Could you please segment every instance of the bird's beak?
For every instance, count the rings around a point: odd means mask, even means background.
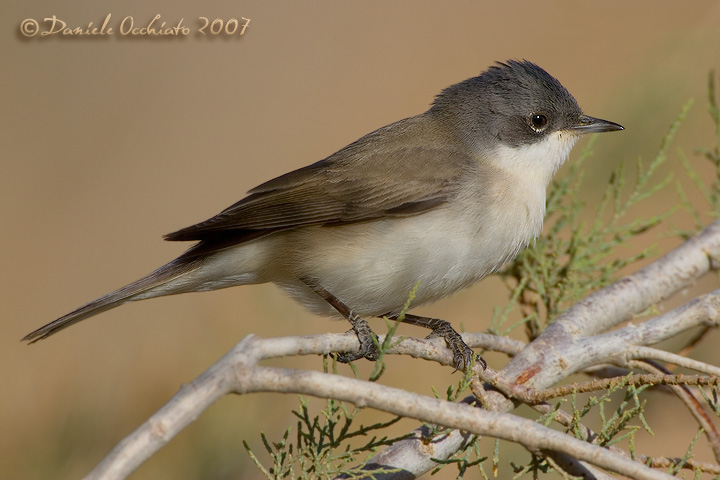
[[[616,123],[584,115],[581,115],[578,120],[577,124],[567,129],[579,135],[590,133],[594,133],[616,131],[622,130],[625,128]]]

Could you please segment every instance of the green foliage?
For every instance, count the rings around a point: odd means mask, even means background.
[[[484,469],[484,463],[488,458],[481,455],[480,444],[476,436],[472,441],[467,444],[465,449],[458,452],[449,459],[433,459],[438,465],[431,473],[433,475],[448,465],[456,466],[458,472],[457,479],[462,479],[471,469],[478,472],[481,478],[485,479],[489,478]]]
[[[708,110],[714,126],[715,136],[715,146],[707,148],[701,148],[697,150],[703,157],[711,163],[715,170],[715,176],[711,184],[707,185],[701,176],[682,151],[678,152],[679,157],[689,178],[690,178],[709,206],[709,213],[712,218],[720,218],[720,110],[718,103],[715,86],[715,74],[710,72],[708,82]],[[694,220],[698,229],[703,226],[700,213],[689,200],[682,188],[679,184],[677,188],[683,207]],[[689,237],[693,232],[677,232],[685,238]]]
[[[675,466],[669,469],[668,473],[671,475],[676,476],[687,462],[693,457],[692,453],[697,442],[704,432],[701,428],[695,436],[691,442],[685,454]],[[696,471],[695,478],[699,478],[700,471]]]
[[[359,410],[355,408],[350,408],[344,403],[329,398],[319,415],[310,413],[307,399],[300,398],[300,408],[292,412],[297,418],[295,441],[291,441],[291,428],[287,429],[279,442],[269,442],[264,432],[261,436],[264,447],[270,457],[272,465],[265,467],[246,442],[242,442],[251,458],[267,478],[272,479],[290,478],[313,479],[334,478],[342,473],[347,478],[367,477],[373,474],[390,473],[396,469],[379,468],[371,472],[361,469],[362,464],[370,458],[380,447],[390,445],[408,436],[389,438],[381,433],[387,428],[399,421],[401,417],[396,417],[386,422],[380,422],[369,426],[355,425],[355,418]],[[358,439],[363,440],[354,446],[350,446]]]
[[[511,460],[510,465],[515,474],[512,478],[514,480],[525,477],[528,474],[532,474],[533,478],[537,478],[542,474],[546,474],[554,471],[553,468],[553,463],[547,458],[537,455],[532,455],[530,462],[524,466],[518,464]],[[557,469],[557,472],[560,473],[563,478],[577,480],[581,477],[575,477],[568,475],[561,469]]]
[[[704,388],[699,389],[700,392],[707,405],[716,416],[720,417],[720,404],[717,385],[710,387],[710,395],[708,395]]]

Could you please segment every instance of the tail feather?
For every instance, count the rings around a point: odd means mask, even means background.
[[[132,283],[92,301],[81,307],[26,335],[22,340],[31,344],[48,337],[63,329],[83,320],[131,301],[158,286],[166,284],[176,278],[192,270],[193,264],[185,262],[178,262],[182,257],[163,266],[146,276]],[[173,292],[166,291],[157,295],[167,295]],[[143,298],[150,298],[154,295],[140,297]]]

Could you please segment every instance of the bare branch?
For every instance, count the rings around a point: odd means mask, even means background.
[[[636,346],[629,349],[625,358],[632,359],[644,359],[660,361],[715,376],[720,378],[720,368],[712,365],[672,353],[652,348]]]
[[[297,393],[351,402],[360,407],[369,407],[422,421],[515,442],[536,453],[559,452],[608,470],[638,479],[659,479],[672,477],[602,448],[580,441],[531,421],[510,414],[488,411],[462,403],[454,403],[420,395],[366,381],[318,372],[256,366],[257,361],[279,351],[306,354],[323,353],[328,345],[321,336],[297,338],[264,339],[248,336],[214,365],[189,385],[185,386],[164,406],[146,422],[124,440],[88,475],[85,479],[109,479],[124,478],[183,428],[190,423],[212,403],[227,393],[276,392]],[[346,339],[339,338],[341,344]]]
[[[550,386],[580,368],[577,361],[587,349],[587,338],[607,330],[643,311],[689,285],[712,268],[712,258],[720,258],[720,220],[716,220],[701,232],[655,262],[582,300],[570,308],[545,329],[539,337],[508,363],[503,370],[503,376],[514,383],[522,384],[528,387],[543,388]]]

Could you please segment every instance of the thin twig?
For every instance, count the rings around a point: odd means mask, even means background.
[[[653,348],[637,346],[628,349],[626,359],[649,359],[664,362],[678,366],[705,373],[716,377],[720,377],[720,368],[712,365],[672,353]]]
[[[687,342],[683,347],[678,350],[677,354],[681,356],[688,356],[701,340],[711,331],[712,327],[710,326],[706,326],[698,332],[690,339]]]
[[[608,388],[622,384],[635,386],[648,385],[677,385],[700,386],[713,386],[720,385],[720,378],[716,376],[688,375],[680,374],[673,375],[657,374],[639,374],[636,375],[593,380],[588,382],[570,384],[546,389],[536,394],[537,399],[543,401],[576,393],[584,393],[608,389]]]
[[[681,384],[676,385],[668,385],[668,387],[687,407],[690,412],[704,431],[710,447],[713,452],[716,461],[720,462],[720,433],[704,409],[700,401],[697,399],[688,386]],[[648,371],[653,374],[665,374],[662,370],[645,362],[635,360],[627,363],[632,368]]]
[[[684,460],[680,458],[662,457],[652,457],[637,455],[636,459],[653,468],[661,468],[663,469],[674,468],[681,464],[683,469],[694,470],[692,471],[699,470],[705,473],[716,475],[720,475],[720,465],[704,462],[697,461],[693,459]]]

